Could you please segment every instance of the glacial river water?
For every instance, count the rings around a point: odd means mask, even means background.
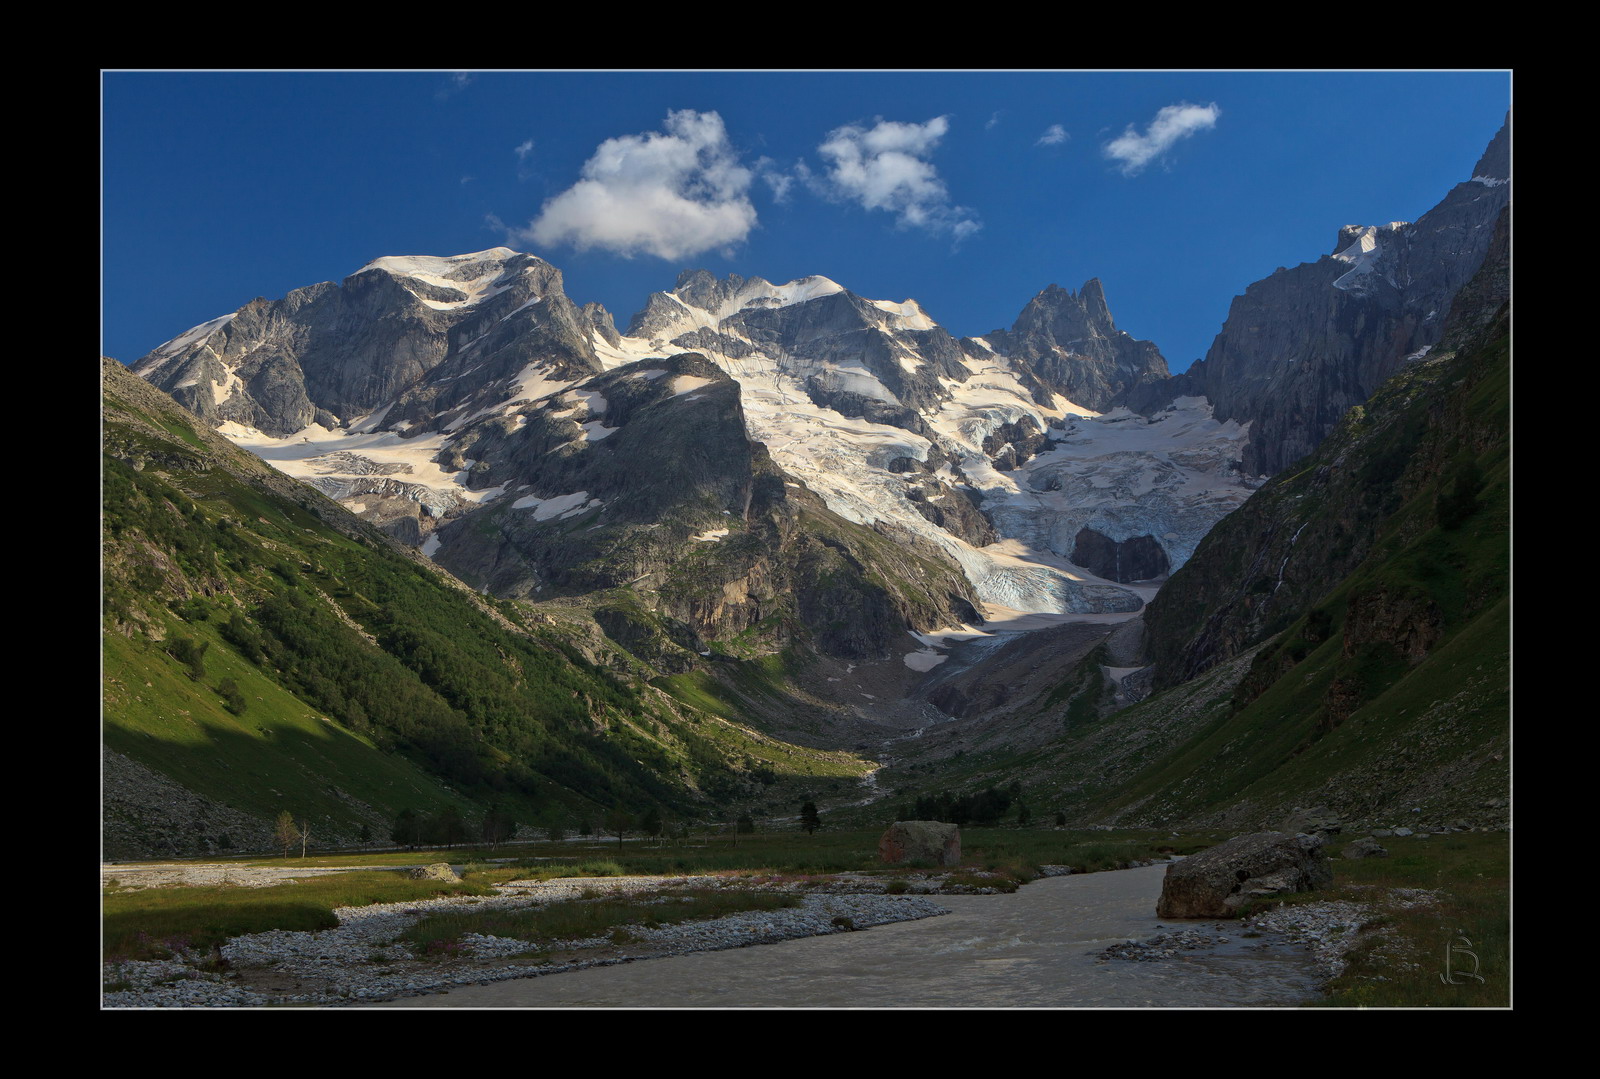
[[[1308,952],[1239,937],[1237,922],[1227,927],[1230,944],[1156,961],[1097,960],[1095,956],[1113,943],[1152,936],[1165,927],[1208,927],[1211,923],[1163,922],[1153,914],[1166,866],[1038,880],[1007,896],[933,896],[953,914],[776,944],[645,961],[451,990],[446,994],[400,999],[370,1007],[565,1008],[919,1008],[1291,1007],[1315,996],[1316,975]]]

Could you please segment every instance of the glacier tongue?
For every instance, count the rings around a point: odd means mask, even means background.
[[[1172,572],[1185,563],[1214,523],[1249,497],[1254,482],[1239,474],[1239,465],[1249,428],[1232,421],[1218,424],[1206,399],[1185,397],[1149,419],[1122,409],[1097,417],[1070,417],[1049,433],[1060,441],[1006,477],[1004,487],[986,489],[984,507],[1000,533],[1070,559],[1079,531],[1090,528],[1116,543],[1147,535],[1163,550]]]

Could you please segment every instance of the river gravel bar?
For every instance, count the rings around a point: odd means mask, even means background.
[[[420,959],[397,937],[422,916],[456,910],[518,910],[603,893],[636,893],[675,888],[730,887],[727,877],[698,876],[673,878],[613,877],[509,882],[497,897],[455,897],[337,909],[338,928],[315,932],[274,931],[229,939],[213,957],[183,956],[168,960],[116,962],[105,966],[103,1005],[110,1008],[341,1006],[447,991],[451,987],[552,974],[589,967],[843,932],[950,913],[924,896],[868,894],[803,894],[798,907],[735,914],[726,918],[655,927],[627,926],[624,944],[607,937],[543,943],[535,961],[528,942],[470,934],[464,937],[459,953],[447,959]]]

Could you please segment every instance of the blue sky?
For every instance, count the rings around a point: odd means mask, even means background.
[[[1416,219],[1468,174],[1510,107],[1509,72],[1157,72],[552,72],[105,72],[102,77],[102,351],[128,363],[192,326],[260,297],[348,275],[379,255],[463,253],[503,245],[538,254],[562,269],[571,299],[602,302],[625,330],[628,318],[686,267],[785,281],[818,272],[871,299],[914,300],[957,336],[1008,326],[1028,300],[1051,282],[1072,290],[1099,276],[1119,328],[1157,343],[1176,372],[1204,354],[1236,293],[1275,270],[1330,253],[1339,226]]]

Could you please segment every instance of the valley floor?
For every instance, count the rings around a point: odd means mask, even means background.
[[[509,882],[496,897],[449,898],[339,909],[340,928],[316,933],[275,931],[230,939],[209,962],[196,956],[108,964],[104,1005],[115,1008],[311,1006],[490,1007],[1048,1007],[1291,1006],[1314,999],[1319,982],[1336,973],[1367,912],[1353,904],[1309,904],[1278,911],[1259,924],[1159,923],[1152,914],[1165,866],[1043,879],[1012,895],[882,894],[884,879],[845,873],[799,881],[754,881],[730,876],[574,878]],[[419,917],[443,911],[523,907],[609,893],[639,893],[680,886],[804,891],[799,907],[654,928],[630,925],[622,943],[606,937],[561,942],[532,959],[524,941],[475,936],[449,957],[421,959],[395,938]],[[179,882],[266,885],[307,870],[203,865],[104,868],[125,887]],[[909,892],[936,892],[951,885],[940,873],[910,874]],[[786,941],[786,952],[737,956],[733,950]],[[800,938],[834,937],[831,946],[795,949]],[[728,953],[662,963],[637,963],[703,952]],[[888,926],[932,918],[924,929]]]

